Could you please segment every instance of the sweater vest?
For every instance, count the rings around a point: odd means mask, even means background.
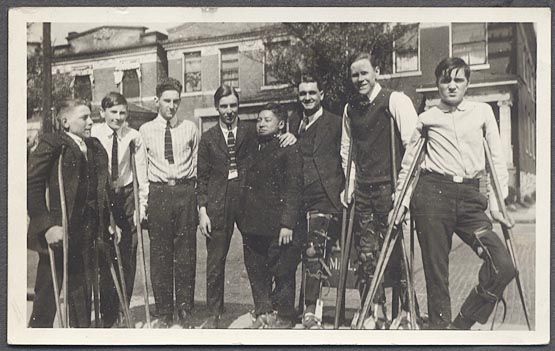
[[[302,154],[303,160],[303,168],[304,186],[308,185],[320,180],[319,177],[314,158],[314,147],[317,128],[319,128],[320,122],[320,118],[308,128],[302,136],[299,141],[300,149]]]
[[[387,182],[391,182],[392,178],[391,161],[391,128],[390,123],[395,123],[395,129],[394,143],[396,150],[396,158],[397,172],[399,171],[403,153],[404,151],[397,126],[389,110],[389,102],[392,91],[388,89],[382,89],[375,99],[365,107],[357,107],[349,105],[347,111],[349,117],[350,123],[351,136],[353,144],[353,157],[356,167],[356,177],[358,185]]]

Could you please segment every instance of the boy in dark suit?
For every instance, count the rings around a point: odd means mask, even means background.
[[[201,232],[207,239],[207,290],[207,304],[210,316],[203,324],[203,328],[218,328],[220,317],[223,312],[225,263],[235,224],[238,220],[240,205],[239,197],[246,178],[247,160],[256,150],[256,127],[251,123],[240,121],[238,117],[239,111],[239,95],[235,89],[227,85],[221,85],[214,94],[214,104],[219,114],[219,123],[204,133],[199,144],[197,172],[198,180],[198,187],[197,192],[199,211],[199,228]],[[297,140],[291,133],[280,135],[280,141],[283,146],[294,144]]]
[[[56,311],[55,299],[47,245],[54,247],[58,284],[60,288],[63,277],[63,253],[61,248],[63,233],[58,176],[57,172],[60,153],[64,147],[62,170],[65,188],[65,195],[68,218],[68,258],[68,281],[69,327],[89,327],[91,311],[91,265],[93,254],[93,242],[106,209],[108,178],[108,160],[106,152],[98,140],[90,137],[91,126],[90,109],[83,100],[67,100],[62,105],[58,113],[64,132],[43,135],[36,150],[31,153],[28,162],[27,185],[27,204],[30,221],[28,231],[28,247],[38,252],[39,256],[35,287],[35,297],[29,326],[33,328],[52,327]],[[48,187],[48,200],[46,196]]]
[[[301,203],[302,179],[302,157],[297,146],[280,148],[278,137],[285,128],[287,117],[286,113],[279,104],[268,104],[260,111],[257,122],[258,141],[257,149],[248,168],[243,204],[245,204],[240,220],[239,227],[243,235],[244,257],[253,295],[256,317],[252,328],[291,328],[296,314],[294,307],[295,293],[295,271],[300,258],[300,239],[292,237]],[[273,313],[275,308],[278,313]]]
[[[322,308],[316,308],[317,302],[320,298],[320,290],[328,271],[321,262],[327,258],[335,241],[339,236],[340,227],[339,220],[342,210],[339,194],[343,190],[344,180],[340,154],[342,125],[340,117],[324,109],[321,104],[324,94],[324,90],[321,80],[316,76],[305,74],[301,78],[298,88],[298,97],[303,113],[294,115],[290,119],[289,125],[291,132],[298,135],[301,154],[303,159],[303,204],[301,214],[295,232],[302,236],[306,246],[303,256],[305,270],[304,274],[304,302],[305,308],[302,322],[304,327],[308,329],[321,329],[322,313]],[[333,240],[326,240],[322,233]]]

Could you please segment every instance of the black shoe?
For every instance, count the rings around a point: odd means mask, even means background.
[[[194,328],[192,321],[192,313],[189,311],[184,310],[186,309],[179,309],[178,311],[179,325],[184,329],[190,329]]]
[[[210,316],[201,326],[202,329],[217,329],[219,328],[220,316],[218,315],[214,315],[216,316]]]

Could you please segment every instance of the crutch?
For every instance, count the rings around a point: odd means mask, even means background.
[[[64,318],[62,314],[62,310],[60,302],[58,286],[56,269],[55,265],[55,261],[53,249],[48,244],[48,250],[50,261],[51,274],[53,282],[53,287],[57,314],[59,319],[60,327],[62,328],[66,328]]]
[[[410,315],[411,329],[417,328],[416,317],[414,289],[412,277],[412,263],[408,257],[402,229],[402,224],[399,230],[399,235],[401,246],[401,253],[406,273],[408,302]],[[391,163],[391,180],[392,194],[395,193],[398,174],[397,162],[397,149],[395,143],[396,138],[395,127],[395,123],[393,118],[390,118],[390,141],[391,155],[390,159]]]
[[[344,312],[344,307],[345,291],[348,268],[352,238],[352,230],[354,215],[355,201],[354,197],[350,208],[343,208],[341,234],[340,242],[341,246],[341,259],[339,279],[336,295],[336,305],[334,323],[334,329],[338,329]],[[351,170],[352,164],[353,143],[351,139],[348,150],[344,200],[346,205],[348,202]]]
[[[388,225],[387,231],[384,240],[373,278],[365,298],[363,307],[361,312],[358,316],[358,320],[356,322],[356,329],[362,329],[364,319],[369,310],[371,304],[377,291],[377,288],[383,277],[384,272],[394,247],[395,242],[398,237],[398,231],[395,230],[397,226],[396,219],[402,208],[402,203],[415,174],[419,168],[420,160],[425,144],[425,137],[421,137],[417,142],[415,146],[416,150],[414,159],[413,159],[408,172],[407,177],[404,182],[398,196],[395,200],[391,220]]]
[[[59,315],[60,319],[63,320],[63,327],[68,328],[70,327],[69,322],[69,312],[68,289],[68,279],[69,281],[68,272],[68,242],[69,238],[68,231],[68,217],[66,204],[65,191],[62,169],[63,159],[63,155],[65,151],[65,145],[62,145],[58,161],[58,167],[57,171],[59,187],[60,200],[61,214],[62,218],[63,238],[63,279],[62,283],[64,308],[63,307],[64,313]],[[54,260],[54,256],[51,248],[49,246],[49,251],[51,266],[55,273],[55,266],[53,266]],[[57,287],[57,280],[54,280],[53,285],[54,283],[56,291],[55,296],[58,296]],[[59,303],[59,296],[58,301]]]
[[[117,240],[117,234],[115,221],[112,213],[110,213],[110,227],[113,232],[113,242],[119,274],[119,278],[120,282],[118,283],[117,279],[114,280],[114,284],[116,284],[116,288],[120,288],[123,292],[122,299],[123,300],[122,309],[126,322],[127,328],[132,328],[128,301],[127,297],[125,280],[120,250]]]
[[[140,203],[138,194],[139,190],[137,171],[135,156],[136,151],[135,148],[135,144],[132,140],[130,144],[130,159],[132,168],[134,201],[135,207],[136,228],[138,237],[138,247],[141,265],[142,281],[145,306],[146,324],[149,329],[151,326],[149,304],[149,295],[147,283],[147,274],[144,247],[142,228],[140,214]]]
[[[515,280],[519,294],[522,307],[527,325],[529,331],[531,327],[525,301],[524,294],[519,275],[517,259],[512,243],[511,236],[511,229],[501,223],[501,226],[507,249],[513,263],[515,270]],[[502,194],[498,177],[494,166],[490,148],[485,137],[483,141],[487,164],[491,175],[493,189],[500,209],[504,218],[507,219],[509,218]]]

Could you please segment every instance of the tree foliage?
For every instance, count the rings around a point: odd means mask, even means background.
[[[376,53],[380,58],[380,68],[382,73],[391,73],[392,63],[393,42],[402,36],[407,30],[407,26],[401,24],[383,23],[283,23],[284,37],[289,38],[289,45],[272,45],[272,50],[265,50],[265,59],[266,69],[276,81],[297,85],[301,72],[315,73],[321,77],[325,86],[325,95],[324,106],[338,114],[351,93],[348,62],[350,57],[355,53],[363,51]],[[276,42],[275,32],[264,39],[268,43]]]
[[[43,52],[38,48],[32,55],[28,55],[27,60],[27,118],[31,118],[35,113],[42,110],[43,97],[43,84],[44,80],[42,72],[43,72]],[[52,74],[52,102],[53,106],[58,106],[60,102],[67,98],[71,98],[73,94],[70,86],[72,78],[70,74]]]

